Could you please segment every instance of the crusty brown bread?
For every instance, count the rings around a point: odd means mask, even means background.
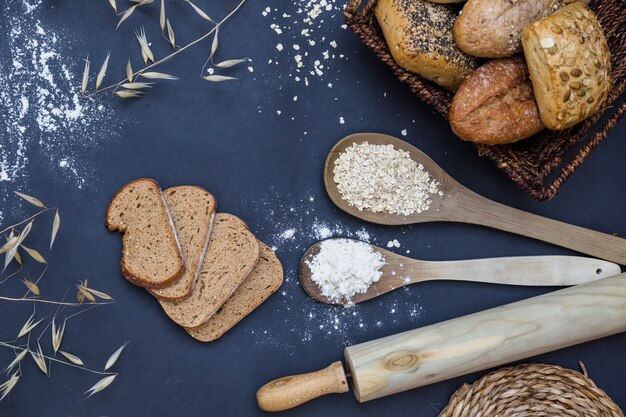
[[[545,125],[550,129],[561,130],[566,129],[580,122],[598,111],[603,106],[611,88],[611,68],[610,53],[605,36],[594,13],[585,4],[577,2],[567,6],[550,16],[529,25],[524,29],[522,36],[523,48],[541,117]]]
[[[487,144],[502,144],[514,142],[532,136],[545,128],[539,114],[527,68],[523,58],[519,57],[495,59],[488,62],[469,75],[459,87],[450,107],[449,118],[453,131],[463,140]]]
[[[255,237],[248,229],[245,223],[238,218],[230,214],[218,213],[215,218],[207,252],[202,265],[201,272],[191,294],[188,298],[178,301],[159,301],[164,310],[171,319],[183,327],[196,327],[206,322],[226,301],[245,279],[255,266],[259,256],[259,246]]]
[[[566,5],[577,0],[468,0],[454,26],[454,39],[459,48],[466,53],[475,56],[486,58],[495,58],[512,56],[522,50],[521,41],[521,33],[525,26],[551,14]],[[582,0],[587,4],[590,0]]]
[[[375,11],[376,18],[382,30],[384,37],[394,59],[400,66],[450,90],[455,90],[469,73],[478,66],[478,60],[463,53],[455,44],[452,33],[456,15],[448,5],[431,3],[425,0],[378,0]]]
[[[121,265],[123,275],[134,284],[148,288],[156,288],[168,285],[180,277],[184,270],[184,262],[177,236],[166,204],[160,188],[156,181],[144,178],[135,180],[127,184],[116,193],[108,207],[105,218],[106,224],[110,231],[119,230],[123,235],[123,251]]]
[[[185,270],[181,278],[169,285],[161,288],[149,290],[153,295],[162,300],[176,301],[188,297],[191,293],[192,289],[200,270],[207,248],[217,205],[214,197],[201,187],[193,186],[176,186],[163,191],[182,249],[186,265]]]
[[[213,316],[205,323],[199,326],[185,329],[195,339],[205,342],[213,341],[219,338],[259,306],[272,294],[279,289],[283,281],[283,270],[280,262],[270,247],[259,241],[260,255],[256,266],[241,285]]]

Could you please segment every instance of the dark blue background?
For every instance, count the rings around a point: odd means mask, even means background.
[[[102,124],[99,146],[81,151],[82,162],[95,172],[81,191],[47,168],[47,156],[33,151],[27,184],[0,184],[3,194],[20,189],[60,207],[63,225],[50,259],[49,281],[57,283],[57,296],[78,280],[88,278],[92,286],[115,296],[116,303],[76,318],[68,325],[63,348],[78,354],[95,369],[125,340],[132,340],[115,367],[120,377],[106,390],[84,401],[83,392],[97,381],[99,376],[54,364],[49,379],[39,372],[31,360],[24,361],[22,381],[0,406],[0,416],[153,416],[262,415],[255,402],[255,391],[267,381],[285,375],[318,369],[342,357],[343,347],[537,295],[553,288],[529,288],[435,281],[396,292],[356,308],[354,314],[310,301],[298,286],[296,270],[300,255],[317,239],[308,231],[314,222],[324,222],[352,233],[365,226],[379,246],[397,238],[411,255],[428,261],[523,255],[574,254],[566,250],[489,229],[460,224],[425,224],[414,227],[393,228],[368,225],[339,211],[324,194],[321,173],[326,153],[342,136],[361,131],[375,131],[400,136],[401,129],[408,128],[407,140],[424,151],[461,183],[491,199],[542,215],[611,234],[626,235],[626,169],[626,125],[622,122],[551,202],[533,202],[490,162],[478,156],[474,147],[455,138],[447,124],[414,96],[347,30],[342,29],[341,13],[328,14],[320,28],[339,44],[336,52],[347,55],[330,63],[323,81],[314,79],[308,88],[285,75],[293,70],[293,59],[281,59],[279,66],[267,63],[277,55],[275,43],[294,44],[292,37],[277,36],[269,27],[272,21],[260,13],[268,5],[294,14],[296,5],[251,1],[221,30],[221,58],[250,56],[255,73],[240,68],[231,72],[242,80],[212,85],[198,78],[199,69],[208,54],[208,42],[181,55],[161,69],[183,78],[175,83],[162,83],[141,100],[123,101],[108,96],[117,125]],[[125,182],[143,176],[155,178],[164,187],[196,183],[216,195],[220,210],[241,216],[260,239],[278,247],[277,253],[285,267],[287,282],[277,294],[220,340],[209,345],[197,342],[168,320],[153,297],[122,279],[119,270],[121,239],[104,228],[104,211],[112,195]],[[129,53],[138,54],[131,30],[141,22],[149,26],[149,37],[156,38],[157,5],[131,18],[129,24],[113,32],[116,21],[105,0],[83,2],[52,0],[43,5],[42,23],[72,33],[75,40],[68,48],[76,62],[70,63],[80,79],[80,58],[91,52],[96,70],[106,50],[113,50],[109,81],[117,80]],[[436,416],[459,385],[476,380],[476,374],[359,405],[351,394],[327,397],[282,414],[286,416],[355,415]],[[578,361],[584,362],[593,378],[622,408],[626,407],[624,334],[529,359],[578,369]],[[168,3],[170,16],[184,16],[186,24],[178,23],[180,42],[185,43],[205,27],[181,0]],[[0,304],[2,341],[12,338],[28,315],[30,307]],[[221,17],[233,4],[222,1],[198,3]],[[318,325],[325,325],[336,315],[342,323],[337,331],[323,332]],[[293,240],[281,241],[279,234],[292,225],[298,230]],[[33,231],[36,247],[44,247],[49,233]],[[5,216],[16,219],[31,208],[23,207]],[[10,351],[1,350],[2,363],[12,360]],[[155,50],[160,57],[168,50],[159,43]],[[418,315],[408,314],[413,305],[420,310]]]

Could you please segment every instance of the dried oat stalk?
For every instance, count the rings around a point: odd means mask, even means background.
[[[51,250],[60,228],[60,216],[57,208],[48,208],[37,198],[21,192],[15,192],[17,196],[41,210],[21,221],[3,228],[0,232],[6,241],[0,248],[0,254],[5,254],[5,270],[18,262],[20,267],[17,272],[22,271],[22,259],[19,251],[28,254],[31,260],[25,265],[27,276],[21,279],[11,279],[16,273],[0,272],[0,302],[27,302],[34,305],[53,306],[58,309],[55,313],[42,314],[35,309],[20,327],[15,340],[19,345],[0,341],[0,348],[11,349],[16,355],[4,369],[3,372],[15,372],[6,381],[0,384],[0,402],[14,389],[21,376],[21,365],[26,357],[30,356],[38,367],[44,374],[49,375],[51,366],[56,363],[78,368],[88,372],[99,374],[104,378],[89,391],[91,395],[106,388],[115,378],[117,374],[88,368],[78,356],[59,349],[65,343],[65,332],[68,321],[72,318],[87,311],[92,308],[111,303],[113,299],[109,294],[90,287],[86,279],[77,285],[79,303],[53,300],[42,297],[42,289],[39,284],[44,277],[48,267],[48,262],[39,250],[32,247],[28,239],[34,229],[34,225],[44,213],[54,211],[50,244]],[[14,298],[2,295],[1,290],[12,283],[27,292],[20,298]],[[47,355],[39,341],[50,326],[51,344]],[[111,367],[120,357],[124,345],[107,360],[107,369]],[[61,320],[58,314],[66,308],[78,309],[76,313],[66,316]],[[36,268],[41,270],[35,280],[28,277],[31,268]],[[37,338],[33,336],[35,332],[41,333]],[[90,304],[81,304],[85,300],[89,300]],[[103,67],[105,72],[107,58]],[[57,359],[56,353],[61,354]]]
[[[213,59],[218,50],[219,40],[219,28],[243,6],[246,0],[242,0],[220,21],[213,19],[207,12],[190,0],[185,0],[192,8],[199,17],[213,25],[209,31],[199,38],[181,47],[176,44],[176,37],[169,17],[166,11],[166,0],[159,0],[159,25],[164,39],[174,48],[174,52],[163,58],[156,60],[149,43],[143,26],[135,32],[135,36],[140,45],[144,68],[134,71],[129,60],[126,67],[125,76],[123,80],[105,87],[100,88],[108,62],[108,56],[96,79],[95,90],[87,95],[92,95],[106,90],[110,90],[119,97],[125,99],[138,98],[144,95],[149,87],[144,84],[135,83],[135,79],[139,76],[155,80],[175,80],[179,78],[160,72],[152,71],[153,68],[169,60],[184,51],[212,36],[212,40],[209,58],[202,68],[201,77],[208,81],[217,82],[238,79],[234,76],[214,74],[212,70],[210,75],[205,75],[204,70],[210,61],[215,69],[221,70],[233,68],[247,59],[228,59],[213,65]],[[119,28],[122,23],[131,17],[138,8],[154,3],[154,0],[129,0],[133,4],[122,13],[116,28]],[[89,61],[86,60],[81,91],[85,94],[88,86],[89,72]],[[112,8],[117,12],[117,5],[114,0],[109,0]]]

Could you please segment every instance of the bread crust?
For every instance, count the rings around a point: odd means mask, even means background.
[[[158,182],[150,178],[139,178],[127,183],[117,191],[111,200],[106,210],[105,217],[105,224],[110,231],[119,231],[122,235],[123,255],[120,264],[122,273],[127,280],[138,286],[146,288],[160,288],[168,285],[177,279],[183,274],[185,265],[181,249],[173,224],[170,213]],[[127,267],[125,258],[126,236],[126,228],[123,228],[110,222],[110,211],[114,202],[126,188],[138,182],[150,182],[155,186],[159,193],[160,197],[160,201],[169,219],[169,231],[168,236],[178,249],[178,257],[180,265],[178,269],[169,277],[156,284],[136,275]]]
[[[521,38],[522,30],[529,24],[547,16],[568,4],[578,0],[468,0],[454,25],[454,39],[459,48],[464,52],[473,56],[485,58],[498,58],[511,56],[522,51]],[[581,0],[588,4],[590,0]]]
[[[199,308],[193,305],[195,291],[198,291],[197,285],[189,298],[176,302],[172,302],[159,300],[159,302],[168,316],[175,322],[180,325],[186,327],[196,327],[206,322],[236,290],[254,268],[259,258],[259,247],[258,242],[254,235],[250,232],[246,223],[234,215],[222,213],[217,213],[215,221],[215,225],[208,248],[207,255],[211,250],[212,244],[217,235],[216,228],[222,218],[223,219],[236,222],[242,230],[248,243],[253,243],[253,252],[241,269],[236,271],[236,281],[229,281],[230,286],[227,292],[220,294],[220,300],[213,297],[210,303],[206,303],[202,305],[200,311],[196,310],[193,311],[194,317],[188,318],[187,314],[192,307]],[[184,303],[192,303],[185,306]],[[224,291],[224,286],[220,288]]]
[[[177,296],[165,295],[158,291],[168,287],[166,286],[156,289],[148,289],[149,292],[159,300],[168,301],[179,301],[189,297],[193,289],[193,287],[200,273],[203,261],[206,254],[217,209],[217,202],[214,196],[204,188],[194,185],[185,185],[183,186],[179,186],[171,187],[163,191],[163,194],[173,191],[181,191],[185,189],[195,189],[207,195],[207,196],[211,203],[210,204],[213,208],[209,225],[204,242],[203,248],[198,262],[193,280],[189,282],[185,292]],[[174,228],[176,231],[176,226],[174,223]],[[175,284],[178,281],[174,281]]]
[[[493,59],[469,75],[460,86],[451,104],[449,116],[452,129],[462,140],[493,145],[510,143],[530,137],[545,128],[540,117],[526,65],[522,57]]]
[[[272,249],[259,240],[260,254],[258,263],[245,280],[220,309],[205,323],[197,327],[189,328],[184,328],[188,333],[197,340],[204,342],[211,342],[220,338],[227,332],[234,327],[268,299],[274,293],[281,287],[284,277],[284,272],[280,261]],[[277,270],[271,272],[276,273],[270,286],[257,291],[258,297],[251,303],[245,306],[245,311],[242,315],[232,316],[236,311],[232,310],[234,304],[237,300],[238,295],[245,296],[245,286],[248,280],[256,278],[255,274],[261,273],[257,268],[265,267],[262,264],[264,258],[270,259],[267,262]],[[232,314],[221,326],[216,328],[216,324],[212,322],[220,317],[220,312],[222,316],[226,314]]]
[[[390,51],[398,65],[427,79],[447,89],[454,91],[468,74],[479,65],[477,59],[465,54],[455,45],[452,34],[452,30],[456,15],[449,6],[442,4],[437,4],[424,0],[378,0],[375,11],[376,18],[381,28]]]
[[[563,8],[556,13],[526,27],[523,32],[522,43],[541,117],[545,125],[550,129],[561,130],[571,127],[597,112],[603,105],[611,88],[611,62],[607,41],[594,13],[582,3],[574,3]]]

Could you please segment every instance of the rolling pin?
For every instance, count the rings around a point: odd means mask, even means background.
[[[360,403],[485,369],[626,331],[626,273],[620,275],[569,288],[455,319],[345,348],[345,358],[351,377],[355,396]],[[342,363],[338,361],[326,368],[312,373],[285,377],[268,383],[258,390],[257,399],[260,408],[266,411],[283,411],[326,394],[347,392],[349,388]]]

